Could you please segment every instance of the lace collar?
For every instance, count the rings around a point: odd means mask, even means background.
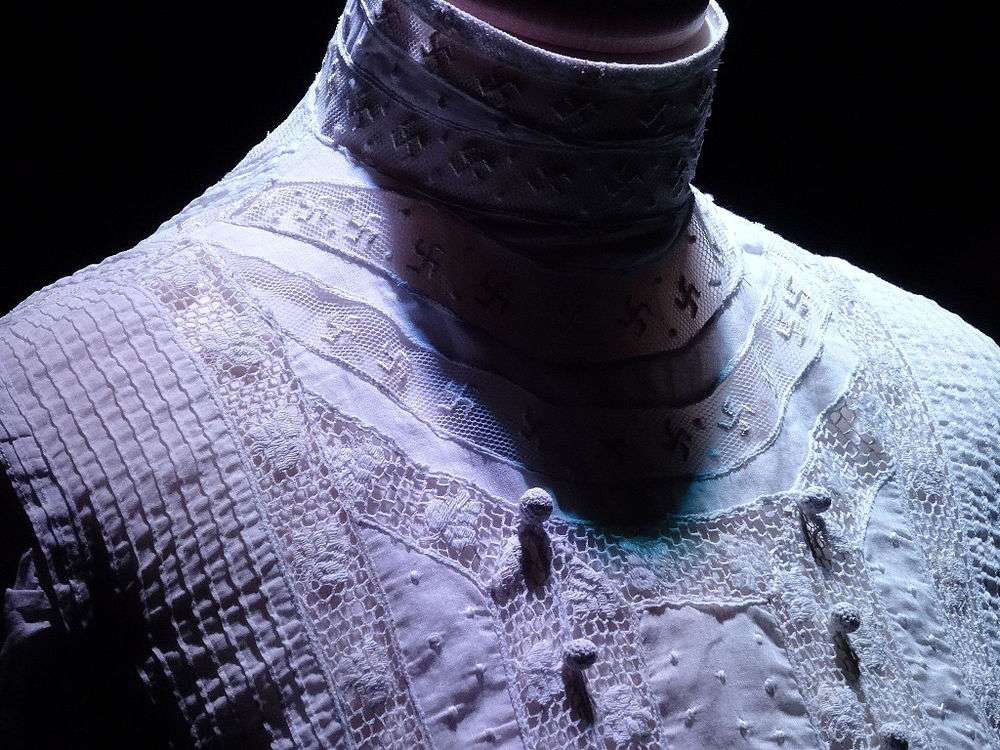
[[[263,230],[281,239],[226,262],[296,346],[361,378],[434,431],[492,457],[551,477],[603,483],[625,476],[645,480],[714,478],[733,471],[769,448],[776,440],[790,395],[821,351],[830,302],[803,279],[804,270],[771,255],[758,261],[738,246],[731,220],[686,181],[676,197],[659,181],[644,187],[646,202],[599,195],[630,153],[636,159],[665,157],[693,169],[725,22],[715,6],[709,9],[708,44],[687,60],[663,65],[622,65],[572,60],[514,40],[437,0],[351,0],[296,129],[279,143],[295,142],[299,156],[254,179],[256,186],[226,210],[226,224]],[[633,243],[654,252],[614,269],[551,262],[545,237],[574,229],[622,236],[681,216],[681,232],[670,243]],[[550,157],[580,177],[547,194],[530,186]],[[701,94],[662,106],[658,134],[639,137],[652,121],[637,116],[640,107],[685,87]],[[589,99],[575,122],[543,111],[542,101],[560,102],[587,85]],[[658,387],[660,371],[687,367],[685,389],[678,395]],[[527,257],[510,246],[517,226],[541,248]],[[331,254],[328,266],[312,252],[285,257],[297,241]],[[667,123],[694,122],[696,137]],[[516,371],[498,364],[516,349]],[[661,209],[673,201],[688,208],[680,215]],[[325,278],[316,267],[338,269]]]
[[[316,88],[320,135],[379,172],[487,224],[493,221],[527,228],[536,246],[547,233],[553,247],[567,237],[627,237],[650,231],[676,238],[688,220],[693,200],[690,184],[697,164],[727,22],[714,1],[709,9],[699,50],[685,58],[669,63],[628,64],[582,60],[547,51],[521,41],[440,0],[350,0],[329,50]]]

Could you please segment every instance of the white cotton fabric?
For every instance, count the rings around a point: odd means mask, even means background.
[[[677,62],[643,65],[582,61],[531,47],[437,0],[351,0],[315,83],[295,111],[227,177],[138,246],[34,294],[0,324],[0,455],[35,535],[54,616],[71,632],[93,627],[93,601],[110,596],[142,631],[134,665],[179,745],[290,748],[985,748],[998,744],[1000,669],[998,490],[1000,482],[1000,352],[994,342],[935,306],[838,261],[811,254],[691,188],[727,22],[713,2],[696,52]]]

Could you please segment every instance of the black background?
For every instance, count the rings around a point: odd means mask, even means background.
[[[931,297],[997,338],[1000,333],[996,260],[1000,226],[994,202],[1000,120],[991,110],[996,98],[993,25],[967,5],[928,3],[830,3],[725,0],[731,28],[698,182],[722,204],[763,223],[817,253],[840,256],[905,288]],[[231,2],[174,2],[166,3],[106,3],[81,5],[19,4],[10,23],[11,37],[27,43],[13,71],[8,113],[18,132],[8,145],[14,172],[14,233],[0,287],[0,310],[5,311],[33,289],[136,243],[222,175],[291,110],[313,78],[340,10],[338,2],[290,2],[260,6]]]

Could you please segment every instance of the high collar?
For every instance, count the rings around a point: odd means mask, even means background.
[[[317,86],[317,112],[321,136],[408,190],[428,196],[483,224],[503,224],[510,235],[555,238],[629,237],[643,231],[676,238],[688,219],[693,201],[690,185],[697,164],[727,22],[717,4],[710,5],[698,49],[687,57],[666,63],[614,63],[579,59],[539,48],[507,34],[441,0],[350,0],[329,49]]]

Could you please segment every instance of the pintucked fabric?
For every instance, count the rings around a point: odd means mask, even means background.
[[[728,23],[714,2],[691,55],[667,64],[620,64],[573,59],[516,40],[440,0],[351,0],[312,87],[290,117],[223,180],[139,245],[36,293],[0,321],[0,458],[32,542],[6,598],[0,693],[16,689],[38,644],[112,632],[115,656],[143,686],[160,741],[183,747],[314,748],[983,748],[999,743],[998,498],[1000,357],[996,344],[944,311],[838,260],[817,256],[726,210],[691,185]]]

